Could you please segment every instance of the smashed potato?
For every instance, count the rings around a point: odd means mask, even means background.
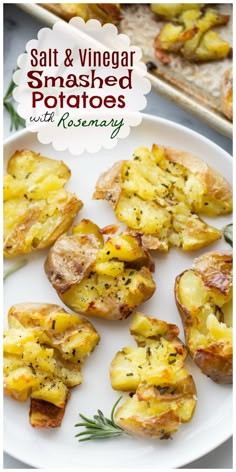
[[[188,352],[178,337],[179,331],[176,325],[172,325],[136,312],[131,323],[130,330],[139,347],[126,347],[115,356],[111,364],[110,373],[110,378],[113,389],[132,393],[115,412],[115,423],[123,429],[136,435],[153,438],[166,439],[176,432],[180,425],[191,420],[196,406],[196,388],[192,377],[184,367],[184,361]]]
[[[178,16],[177,23],[166,23],[161,29],[155,40],[155,49],[156,57],[161,60],[164,64],[168,64],[170,60],[167,53],[171,52],[180,54],[187,60],[195,62],[201,62],[226,58],[231,52],[231,47],[229,43],[223,40],[219,34],[211,29],[213,27],[226,24],[230,18],[226,15],[223,15],[216,10],[209,8],[203,11],[200,9],[189,9],[185,10]]]
[[[166,4],[157,3],[159,4],[153,3],[151,3],[150,6],[151,11],[156,14],[160,17],[164,19],[170,20],[175,19],[183,12],[189,10],[200,10],[202,6],[202,4],[198,3],[170,3]]]
[[[143,246],[140,237],[122,233],[117,236],[109,237],[105,241],[103,234],[114,231],[114,227],[107,227],[102,231],[95,224],[88,220],[84,220],[72,229],[72,235],[65,234],[59,238],[51,249],[45,263],[45,270],[49,280],[64,303],[74,311],[90,316],[96,316],[112,320],[127,318],[139,304],[152,296],[155,290],[155,283],[151,274],[154,269],[154,264],[148,252]]]
[[[212,252],[195,259],[193,269],[185,271],[176,278],[175,291],[176,302],[184,327],[186,343],[188,347],[190,354],[195,362],[206,375],[216,382],[221,383],[232,383],[232,352],[233,348],[232,339],[232,254],[228,252]]]
[[[198,214],[204,214],[208,216],[213,216],[231,213],[232,209],[232,189],[226,180],[204,162],[189,153],[171,148],[154,145],[151,150],[141,146],[134,152],[132,160],[118,162],[98,179],[95,192],[92,198],[108,200],[112,206],[119,221],[126,223],[130,233],[135,235],[140,234],[144,245],[149,249],[156,249],[167,252],[170,246],[176,246],[186,251],[196,250],[222,238],[221,231],[209,225],[199,218]]]
[[[16,400],[23,402],[31,397],[30,422],[33,427],[39,428],[60,426],[65,410],[66,404],[70,396],[70,388],[80,384],[82,380],[81,367],[86,357],[90,355],[98,343],[100,338],[97,332],[90,322],[81,318],[77,315],[66,313],[64,309],[57,305],[34,303],[23,303],[11,307],[8,314],[9,329],[4,334],[3,346],[4,354],[4,390],[7,395]]]
[[[43,7],[68,21],[72,18],[76,16],[80,17],[87,21],[90,19],[96,19],[103,24],[108,23],[118,24],[121,18],[120,5],[115,3],[111,4],[101,3],[94,4],[88,3],[47,3],[40,5]]]
[[[24,150],[15,152],[8,162],[7,174],[4,178],[4,256],[11,257],[37,250],[45,248],[53,244],[58,237],[70,227],[75,217],[84,204],[75,195],[68,192],[64,187],[70,177],[70,170],[63,162],[47,158],[28,150]]]

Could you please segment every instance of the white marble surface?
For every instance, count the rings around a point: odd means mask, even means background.
[[[43,25],[20,10],[13,4],[4,4],[4,90],[6,89],[11,79],[12,72],[16,65],[18,55],[24,52],[26,42],[31,39],[35,38],[38,31]],[[194,130],[207,137],[230,153],[232,150],[232,142],[228,139],[222,136],[188,113],[187,113],[174,104],[152,92],[147,97],[147,106],[144,112],[166,118],[181,124]],[[230,439],[207,455],[183,468],[192,469],[233,469],[232,458],[232,439]],[[4,453],[4,469],[27,469],[32,468]],[[7,114],[4,110],[4,137],[10,136],[10,122]]]

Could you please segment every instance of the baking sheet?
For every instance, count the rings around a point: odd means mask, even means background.
[[[233,127],[232,123],[214,108],[214,92],[217,96],[217,78],[219,75],[219,71],[214,71],[214,63],[209,65],[203,64],[200,68],[200,74],[202,70],[203,77],[202,80],[210,74],[216,77],[215,84],[211,85],[211,78],[209,84],[210,90],[200,100],[196,90],[195,96],[191,97],[184,91],[184,87],[180,88],[156,74],[162,73],[161,70],[156,73],[148,73],[148,77],[152,84],[152,88],[159,94],[169,99],[176,104],[180,106],[220,133],[227,137],[232,138]],[[153,60],[153,35],[158,33],[157,23],[155,20],[155,31],[153,23],[150,19],[151,18],[148,5],[136,5],[121,6],[124,8],[125,15],[119,26],[119,31],[130,35],[131,43],[143,48],[143,61]],[[17,4],[21,9],[33,16],[46,25],[51,26],[58,20],[58,16],[48,11],[39,5],[35,4]],[[219,64],[224,61],[217,61],[217,68],[222,67],[226,69],[230,61],[226,59],[224,64]],[[207,96],[213,95],[213,101],[207,100]],[[143,31],[141,35],[140,21],[142,21]],[[227,5],[231,9],[231,3]],[[217,97],[215,97],[215,103],[217,103]]]

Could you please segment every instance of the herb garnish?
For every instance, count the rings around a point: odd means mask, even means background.
[[[13,103],[12,104],[13,98],[13,91],[16,85],[12,79],[7,90],[5,95],[3,99],[3,104],[10,117],[11,123],[10,131],[17,130],[22,127],[25,127],[25,120],[21,117],[19,115],[15,109]],[[13,73],[15,72],[14,70]]]
[[[3,280],[4,280],[9,276],[20,269],[27,264],[28,261],[25,259],[22,260],[10,266],[9,268],[4,271]]]
[[[129,284],[131,281],[131,280],[129,277],[124,284],[125,286]]]
[[[225,241],[233,247],[233,223],[226,225],[223,229],[223,233]]]
[[[131,435],[115,424],[114,417],[115,410],[122,397],[120,397],[116,402],[113,407],[111,413],[110,419],[105,417],[101,410],[97,410],[98,415],[94,415],[92,419],[88,418],[81,414],[79,415],[83,422],[75,425],[75,427],[83,427],[86,429],[74,436],[79,438],[79,442],[91,440],[106,439],[114,437],[123,436],[131,437]]]
[[[56,322],[55,318],[52,322],[52,328],[54,331]]]
[[[157,385],[159,386],[155,386],[155,388],[159,391],[160,395],[163,395],[167,390],[168,392],[169,387],[168,386],[164,387]]]

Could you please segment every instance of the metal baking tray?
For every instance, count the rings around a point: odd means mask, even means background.
[[[233,127],[232,123],[213,107],[208,104],[203,96],[201,100],[197,95],[190,96],[187,91],[168,80],[159,74],[158,69],[147,75],[152,84],[152,89],[181,107],[226,137],[232,138],[233,131]],[[125,16],[118,28],[123,33],[128,34],[131,39],[131,43],[142,48],[143,52],[143,60],[146,62],[152,60],[152,50],[150,46],[152,39],[150,32],[152,28],[148,24],[149,17],[143,18],[142,15],[147,15],[147,4],[131,4],[126,6],[121,4],[122,8],[131,8],[135,9]],[[48,11],[43,7],[37,4],[17,4],[17,5],[17,6],[46,25],[52,27],[59,18],[57,15]],[[138,22],[142,21],[144,25],[142,29],[144,29],[143,38],[140,34],[140,27],[138,30]],[[209,67],[210,73],[214,74],[214,65]],[[135,8],[144,8],[136,12]],[[145,41],[147,43],[142,47]],[[205,69],[204,73],[208,72]],[[201,75],[201,68],[199,73]]]

